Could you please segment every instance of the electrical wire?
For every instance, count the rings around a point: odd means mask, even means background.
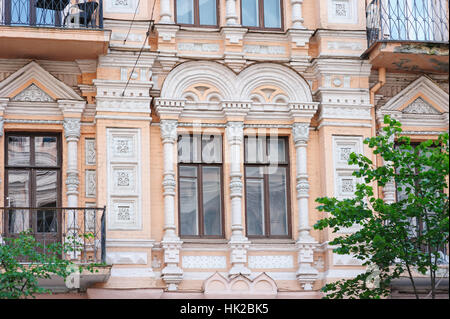
[[[131,23],[126,36],[123,42],[123,44],[125,44],[130,33],[133,23],[134,23],[137,11],[138,8],[140,4],[140,0],[138,0],[138,2],[136,6],[132,21],[131,22]],[[156,3],[156,0],[155,1]]]
[[[127,82],[123,91],[121,95],[123,97],[125,96],[125,92],[129,84],[131,77],[134,73],[134,71],[138,62],[140,58],[148,38],[150,34],[150,32],[152,32],[154,28],[154,22],[153,17],[156,0],[154,0],[153,5],[151,16],[148,29],[146,33],[146,36],[140,50],[137,58],[128,78]]]

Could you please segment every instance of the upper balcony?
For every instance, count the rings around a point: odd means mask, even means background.
[[[367,26],[368,48],[364,55],[368,57],[375,69],[383,67],[393,72],[410,72],[447,73],[449,69],[448,59],[449,27],[449,15],[448,0],[371,0],[366,8]]]
[[[103,29],[103,0],[0,0],[0,48],[0,58],[25,58],[68,61],[76,59],[95,59],[101,54],[105,54],[108,47],[110,32]]]

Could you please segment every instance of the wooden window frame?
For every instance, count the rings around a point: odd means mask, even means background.
[[[8,193],[9,170],[20,171],[26,171],[29,175],[29,196],[28,200],[29,204],[29,208],[37,208],[34,204],[36,201],[36,171],[41,170],[51,170],[57,172],[57,198],[56,207],[48,207],[56,210],[58,226],[57,233],[59,239],[61,239],[62,233],[62,221],[59,209],[62,205],[62,168],[63,170],[62,155],[63,151],[61,134],[53,132],[22,132],[10,131],[5,132],[4,143],[4,193],[5,207]],[[19,136],[30,137],[30,163],[27,165],[23,165],[13,166],[8,164],[8,138],[11,136]],[[35,165],[35,137],[56,137],[57,143],[57,165],[53,166],[39,166]],[[30,222],[31,228],[35,234],[39,234],[35,228],[37,225],[36,214],[30,213]],[[8,214],[5,214],[4,221],[4,229],[5,233],[9,234],[8,223]],[[47,207],[38,207],[43,209]]]
[[[286,168],[286,203],[287,235],[271,235],[270,230],[270,210],[269,187],[269,174],[266,173],[267,169],[271,164],[269,163],[247,163],[245,157],[245,149],[246,141],[249,136],[244,136],[244,194],[245,202],[247,201],[247,179],[264,180],[264,235],[248,235],[248,223],[247,204],[245,203],[245,213],[246,234],[248,238],[261,239],[292,239],[291,203],[290,180],[289,142],[289,138],[286,136],[280,136],[277,138],[285,140],[285,163],[277,163],[277,165]],[[263,177],[247,177],[246,170],[247,167],[263,167]],[[266,136],[265,139],[267,144],[269,136]]]
[[[192,24],[178,23],[177,8],[177,0],[174,0],[174,11],[175,23],[181,26],[190,27],[218,28],[219,26],[219,22],[220,14],[219,16],[220,8],[220,1],[216,0],[216,24],[214,25],[200,24],[199,0],[191,0],[193,1],[193,5],[194,13],[193,11],[194,20],[194,24]]]
[[[280,4],[280,28],[276,28],[264,27],[264,0],[258,0],[258,15],[257,19],[258,19],[259,26],[255,27],[256,26],[245,26],[243,23],[243,14],[242,1],[240,1],[240,19],[242,27],[244,27],[250,30],[255,30],[276,31],[284,31],[284,2],[283,0],[279,0]]]
[[[181,234],[181,214],[179,212],[178,225],[178,227],[180,238],[193,239],[223,239],[225,235],[224,228],[225,219],[224,218],[224,190],[223,167],[223,136],[221,135],[221,163],[204,163],[202,157],[199,163],[193,161],[187,162],[177,162],[177,182],[178,190],[180,190],[180,180],[182,176],[180,174],[180,167],[196,167],[197,171],[197,188],[198,226],[198,235],[185,235]],[[220,191],[221,201],[220,206],[221,212],[220,221],[221,219],[220,235],[204,235],[204,229],[203,190],[203,167],[218,167],[220,171]],[[178,213],[180,210],[181,205],[180,196],[180,191],[178,191]],[[202,133],[198,134],[189,134],[192,142],[192,137],[199,134],[201,142]],[[200,150],[195,150],[201,154],[202,145],[200,145]],[[178,140],[179,138],[181,135],[178,135]],[[192,178],[191,176],[186,178]]]

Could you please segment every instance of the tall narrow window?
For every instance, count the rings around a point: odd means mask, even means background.
[[[185,237],[223,237],[222,190],[222,140],[221,136],[215,135],[180,135],[178,141],[178,163],[179,199],[179,222],[180,236]]]
[[[277,29],[282,29],[282,2],[279,0],[241,0],[241,17],[242,25],[248,27],[252,28]]]
[[[58,239],[60,235],[61,216],[55,208],[61,207],[61,194],[60,189],[61,181],[60,135],[45,133],[40,134],[18,133],[6,133],[5,160],[5,202],[8,212],[5,216],[6,233],[15,234],[31,229],[38,240],[52,241]]]
[[[250,136],[245,138],[245,170],[246,214],[247,236],[252,237],[274,237],[285,238],[290,236],[290,221],[289,212],[290,208],[289,197],[289,171],[287,151],[287,138],[258,137]]]
[[[176,22],[179,24],[197,26],[217,26],[218,22],[218,0],[176,0],[175,3],[176,18]]]

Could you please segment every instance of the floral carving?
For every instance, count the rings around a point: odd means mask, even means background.
[[[34,84],[31,84],[31,85],[14,97],[13,97],[11,101],[28,102],[53,102],[54,100],[46,93]]]

